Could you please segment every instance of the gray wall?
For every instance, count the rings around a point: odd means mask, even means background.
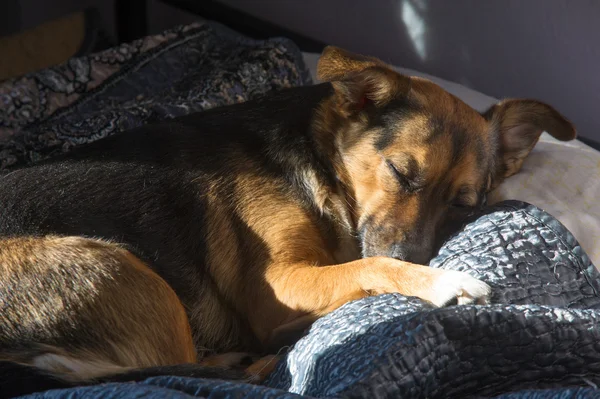
[[[377,56],[397,65],[415,69],[457,82],[496,97],[533,97],[549,102],[574,121],[581,135],[600,142],[600,1],[596,0],[222,0],[223,2],[311,37],[355,51]]]

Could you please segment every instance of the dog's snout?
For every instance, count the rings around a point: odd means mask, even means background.
[[[408,257],[407,251],[403,248],[403,246],[397,244],[392,247],[392,248],[391,252],[389,256],[396,259],[404,261],[408,261],[407,257]]]
[[[376,228],[363,228],[360,235],[363,257],[373,257],[378,256],[389,257],[404,261],[418,264],[427,265],[434,254],[433,237],[429,239],[422,234],[413,234],[409,235],[396,231],[383,229],[379,226]],[[388,235],[381,233],[394,233]]]
[[[430,248],[425,248],[414,245],[399,244],[395,244],[393,247],[389,256],[396,259],[408,262],[424,265],[428,264],[432,256],[432,252]]]

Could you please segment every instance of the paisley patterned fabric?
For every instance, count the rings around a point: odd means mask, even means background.
[[[299,51],[291,41],[284,39],[273,39],[266,41],[253,41],[237,34],[218,24],[205,22],[176,28],[155,36],[151,36],[89,56],[71,59],[67,63],[0,84],[0,168],[15,168],[58,153],[67,151],[75,146],[97,140],[119,131],[126,130],[149,122],[178,116],[215,107],[244,101],[271,90],[306,84],[311,82]]]

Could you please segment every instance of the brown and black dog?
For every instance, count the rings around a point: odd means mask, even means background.
[[[467,274],[425,267],[450,225],[483,203],[487,193],[509,176],[516,173],[544,130],[561,140],[574,139],[574,127],[552,107],[533,100],[505,100],[481,114],[428,80],[400,75],[379,60],[328,47],[319,61],[318,74],[325,83],[275,92],[253,101],[194,114],[119,134],[73,151],[68,155],[9,173],[0,178],[0,358],[74,381],[125,374],[133,369],[189,363],[222,366],[239,357],[205,357],[230,352],[264,353],[285,343],[285,338],[347,302],[370,295],[395,292],[421,298],[439,306],[486,301],[490,287]],[[253,365],[247,373],[260,373],[265,362]]]

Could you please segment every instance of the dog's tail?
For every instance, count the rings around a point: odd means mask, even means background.
[[[0,398],[11,398],[33,393],[56,389],[63,389],[112,382],[131,382],[142,381],[153,376],[176,376],[253,382],[251,377],[242,370],[208,367],[197,364],[188,364],[142,368],[134,368],[118,366],[107,362],[84,360],[58,352],[37,356],[28,361],[10,356],[4,356],[0,361]]]

